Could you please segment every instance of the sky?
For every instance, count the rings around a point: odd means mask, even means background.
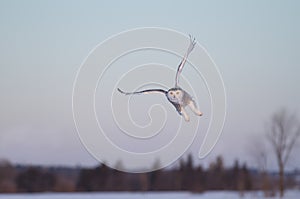
[[[227,102],[227,111],[226,122],[221,136],[214,150],[203,160],[197,160],[202,164],[207,164],[221,154],[230,166],[235,158],[254,166],[251,156],[252,141],[258,137],[263,139],[266,124],[273,113],[283,107],[296,113],[300,110],[299,76],[300,72],[299,54],[300,50],[300,26],[299,1],[195,1],[76,1],[8,1],[0,0],[0,99],[0,158],[8,159],[14,163],[29,164],[83,166],[94,166],[99,163],[86,151],[77,134],[72,115],[72,90],[77,71],[91,50],[101,42],[113,35],[129,29],[144,27],[159,27],[173,29],[180,32],[194,35],[199,43],[205,48],[220,70],[226,88]],[[287,167],[293,169],[300,166],[300,160],[296,155],[300,150],[298,145],[292,155]],[[270,151],[269,156],[268,168],[276,170],[276,163]],[[197,150],[197,142],[188,150],[194,154]],[[269,146],[265,140],[264,145]],[[173,63],[178,63],[176,58]]]

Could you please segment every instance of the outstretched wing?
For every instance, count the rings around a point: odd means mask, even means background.
[[[178,87],[179,81],[179,77],[182,71],[187,59],[189,55],[192,51],[194,48],[196,43],[195,38],[194,38],[190,35],[189,34],[190,39],[190,43],[187,51],[184,57],[180,63],[177,70],[175,81],[175,87]]]
[[[118,88],[117,90],[121,93],[127,95],[140,94],[144,94],[157,93],[161,93],[165,94],[168,92],[162,89],[150,89],[134,92],[125,92]]]

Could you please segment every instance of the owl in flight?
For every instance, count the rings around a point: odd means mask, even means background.
[[[189,55],[192,51],[194,49],[196,42],[194,37],[193,39],[191,35],[189,35],[190,39],[190,43],[186,53],[179,65],[177,71],[175,81],[175,87],[171,88],[167,91],[162,89],[151,89],[143,90],[135,92],[125,92],[118,88],[118,91],[123,94],[128,95],[141,94],[160,93],[165,94],[165,95],[170,103],[172,103],[180,115],[182,115],[187,123],[190,119],[190,118],[185,109],[186,106],[189,106],[192,111],[198,116],[202,116],[202,112],[200,112],[196,105],[195,101],[192,98],[187,92],[178,86],[179,82],[179,77],[181,73]]]

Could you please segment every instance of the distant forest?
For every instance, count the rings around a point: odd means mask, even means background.
[[[236,160],[231,167],[225,168],[223,162],[222,156],[217,157],[215,161],[211,162],[208,168],[204,169],[201,165],[194,166],[192,157],[190,154],[186,160],[179,160],[179,166],[146,173],[137,174],[127,173],[112,169],[102,164],[94,168],[76,168],[54,167],[12,165],[7,161],[4,160],[0,161],[0,192],[4,193],[27,192],[79,192],[102,191],[180,191],[203,192],[209,190],[234,190],[242,193],[249,190],[263,190],[266,196],[273,195],[277,187],[278,174],[274,173],[261,172],[257,170],[249,169],[246,164],[241,164]],[[299,180],[297,183],[298,170],[286,175],[285,187],[289,188],[299,188]]]

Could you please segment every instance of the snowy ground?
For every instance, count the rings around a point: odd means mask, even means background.
[[[150,199],[157,199],[161,198],[166,199],[215,199],[255,199],[264,198],[261,193],[257,192],[248,192],[242,198],[237,192],[219,191],[214,192],[207,192],[200,194],[195,194],[187,192],[147,192],[143,193],[139,192],[129,193],[131,192],[103,193],[51,193],[29,194],[0,194],[0,199],[137,199],[141,198]],[[300,190],[297,191],[290,191],[286,192],[284,199],[300,199]],[[279,198],[278,196],[273,198]]]

